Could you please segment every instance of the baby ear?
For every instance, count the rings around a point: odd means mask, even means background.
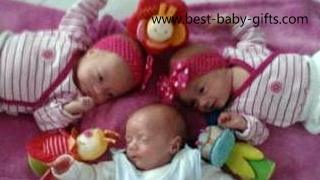
[[[174,137],[171,141],[170,148],[170,152],[172,155],[176,153],[180,150],[182,143],[182,138],[179,136]]]

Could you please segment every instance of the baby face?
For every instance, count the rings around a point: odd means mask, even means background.
[[[134,87],[134,81],[128,66],[124,63],[120,57],[113,53],[109,53],[101,50],[91,49],[80,61],[77,69],[77,73],[78,85],[81,91],[84,95],[92,97],[95,103],[99,104],[103,103],[112,98],[122,95],[130,90]]]
[[[219,109],[223,108],[226,104],[231,94],[232,86],[232,75],[229,71],[225,69],[218,70],[212,71],[191,81],[186,88],[179,93],[180,98],[184,103],[197,109],[203,112],[209,112],[215,109]]]
[[[141,114],[141,113],[130,118],[127,123],[126,129],[126,133],[127,153],[128,159],[139,169],[144,170],[148,170],[156,168],[168,163],[171,159],[173,155],[172,151],[173,139],[172,133],[168,132],[170,128],[167,128],[151,119],[152,118],[161,118],[161,116],[150,116],[146,113],[147,114]]]

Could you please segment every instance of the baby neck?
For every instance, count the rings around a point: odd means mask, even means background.
[[[249,72],[242,68],[238,66],[237,66],[230,68],[231,73],[232,83],[232,90],[233,92],[240,88],[242,86],[249,76]]]

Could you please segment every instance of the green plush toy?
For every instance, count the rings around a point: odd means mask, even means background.
[[[201,152],[203,158],[207,160],[213,165],[219,167],[225,164],[230,171],[242,179],[248,179],[265,180],[270,179],[274,171],[275,164],[272,160],[266,159],[261,151],[255,147],[247,143],[235,142],[235,138],[233,133],[231,130],[222,128],[217,126],[208,126],[199,136],[197,143],[198,147]]]
[[[227,167],[234,173],[243,179],[254,179],[265,180],[270,179],[275,167],[275,163],[272,161],[268,159],[266,159],[261,151],[255,147],[247,143],[245,143],[237,142],[234,147],[232,152],[227,162],[226,163]]]
[[[275,167],[275,162],[269,159],[264,159],[260,160],[250,160],[249,162],[252,168],[254,169],[256,177],[255,175],[255,178],[257,180],[264,180],[271,179],[271,177],[274,171]]]

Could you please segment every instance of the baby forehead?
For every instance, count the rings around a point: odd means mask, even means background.
[[[135,121],[140,121],[144,123],[152,124],[165,125],[169,124],[170,125],[169,121],[174,121],[177,119],[181,118],[181,117],[177,110],[176,110],[172,107],[165,105],[160,104],[156,104],[154,105],[149,105],[140,109],[136,111],[129,117],[128,122]]]

